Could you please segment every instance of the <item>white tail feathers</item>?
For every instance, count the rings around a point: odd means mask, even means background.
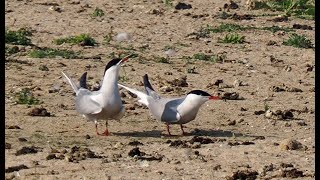
[[[148,99],[148,95],[140,91],[130,88],[120,84],[117,84],[121,87],[124,88],[132,93],[136,95],[141,99],[137,101],[147,106],[149,105],[149,103],[147,97]]]
[[[69,75],[67,75],[63,72],[61,73],[64,75],[68,82],[71,86],[75,93],[79,92],[78,91],[78,88],[76,84],[75,84],[73,80],[72,82],[72,79],[67,76]]]

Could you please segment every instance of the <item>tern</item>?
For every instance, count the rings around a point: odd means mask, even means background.
[[[132,93],[137,95],[139,99],[138,102],[143,104],[148,107],[151,114],[158,120],[165,123],[167,128],[168,134],[171,136],[169,124],[179,124],[181,128],[183,135],[186,135],[183,128],[183,124],[185,124],[195,119],[200,107],[209,100],[219,100],[221,97],[211,95],[205,91],[199,90],[194,90],[190,91],[187,95],[183,97],[173,98],[163,98],[158,95],[150,84],[149,79],[147,74],[143,75],[143,80],[146,93],[137,90],[123,85],[121,84],[117,84],[121,87],[124,88]]]
[[[76,84],[66,73],[62,72],[74,91],[76,93],[75,102],[76,111],[81,114],[90,121],[94,121],[97,135],[102,135],[107,136],[112,134],[108,130],[108,120],[113,119],[118,121],[123,117],[125,112],[125,108],[123,104],[120,96],[118,84],[119,74],[120,68],[122,63],[128,60],[131,55],[121,58],[116,58],[109,61],[105,68],[102,84],[99,90],[95,91],[91,91],[87,89],[86,81],[87,71],[82,75],[80,79],[80,88]],[[106,130],[102,134],[98,132],[98,120],[106,120]]]

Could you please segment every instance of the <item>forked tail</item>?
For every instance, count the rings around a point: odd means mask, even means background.
[[[117,84],[121,87],[124,88],[134,94],[137,95],[140,100],[137,101],[139,102],[147,106],[149,105],[147,104],[149,104],[147,99],[148,97],[148,95],[144,93],[139,91],[125,86],[120,84]]]
[[[149,89],[150,90],[154,91],[154,90],[149,81],[148,75],[146,73],[143,77],[143,81],[145,89],[148,95],[150,95]]]
[[[64,75],[68,82],[71,86],[75,93],[79,92],[78,91],[78,88],[74,81],[66,74],[63,72],[61,73]]]

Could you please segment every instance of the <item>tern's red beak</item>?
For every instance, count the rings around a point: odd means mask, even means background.
[[[210,96],[209,99],[212,100],[220,100],[221,98],[217,96]]]
[[[133,54],[131,54],[129,55],[124,57],[121,61],[121,62],[125,62],[129,60],[129,58],[133,56]]]

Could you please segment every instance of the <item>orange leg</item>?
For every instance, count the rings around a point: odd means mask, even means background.
[[[96,120],[95,122],[95,126],[97,135],[106,136],[112,135],[111,134],[108,130],[108,121],[106,121],[106,128],[104,132],[103,133],[99,133],[98,130],[98,124]]]

